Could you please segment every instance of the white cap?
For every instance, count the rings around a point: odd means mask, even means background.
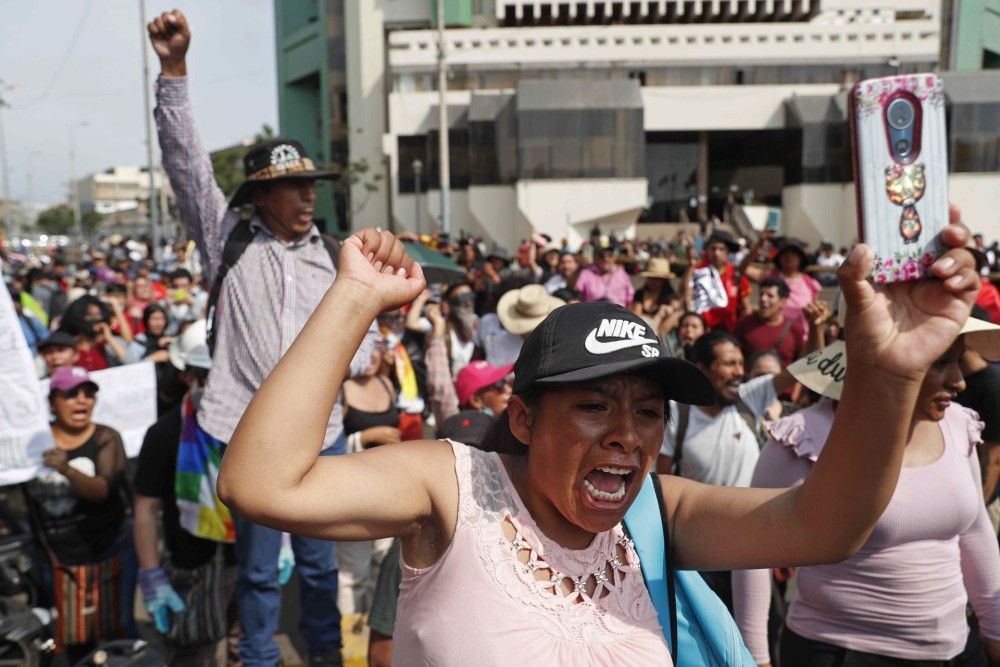
[[[184,371],[188,366],[206,369],[211,369],[212,362],[207,341],[207,320],[201,319],[190,324],[184,332],[172,342],[168,349],[169,357],[172,365],[179,370]]]

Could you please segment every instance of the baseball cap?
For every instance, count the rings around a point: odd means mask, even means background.
[[[168,352],[171,364],[178,370],[183,371],[189,366],[204,369],[211,369],[212,361],[207,342],[207,327],[206,320],[200,319],[189,325],[182,335],[177,338],[169,345]]]
[[[663,385],[666,398],[693,405],[713,405],[716,401],[716,393],[708,378],[693,364],[670,356],[656,334],[645,321],[620,305],[604,301],[565,305],[553,311],[525,340],[514,368],[515,374],[514,393],[523,394],[533,387],[581,382],[622,374],[637,374],[652,378]]]
[[[48,347],[65,347],[76,348],[76,340],[74,336],[65,331],[57,330],[49,335],[48,337],[38,344],[37,349],[40,351]]]
[[[451,440],[472,446],[480,446],[485,438],[488,431],[496,419],[483,412],[475,410],[465,410],[445,419],[437,430],[437,438]]]
[[[513,364],[501,366],[492,366],[482,359],[471,362],[458,373],[455,382],[457,396],[460,405],[466,405],[473,395],[480,390],[502,380],[509,375],[514,368]]]
[[[77,366],[58,367],[51,376],[49,385],[50,391],[68,391],[86,383],[92,385],[95,389],[99,389],[99,385],[92,380],[88,372],[84,368]]]

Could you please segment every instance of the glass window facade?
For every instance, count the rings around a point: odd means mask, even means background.
[[[951,172],[967,173],[1000,171],[1000,101],[990,103],[960,103],[952,104],[948,112],[949,128],[949,168]]]

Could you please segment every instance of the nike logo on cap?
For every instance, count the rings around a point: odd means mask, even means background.
[[[658,345],[658,340],[643,337],[646,331],[645,327],[633,321],[621,319],[604,319],[599,327],[592,330],[588,335],[585,341],[585,349],[590,353],[600,355],[612,353],[625,349],[649,344]],[[617,338],[622,340],[610,341],[598,341],[597,336]]]

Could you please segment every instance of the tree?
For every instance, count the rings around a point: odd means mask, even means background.
[[[237,145],[211,153],[212,165],[216,181],[228,200],[244,180],[244,173],[242,160],[249,146]],[[274,129],[265,123],[254,137],[254,143],[275,137]]]
[[[73,209],[69,206],[65,204],[60,204],[49,208],[40,213],[36,221],[36,225],[40,232],[50,235],[62,235],[72,233],[75,227]]]
[[[99,225],[106,217],[93,209],[82,214],[81,219],[81,224],[84,236],[88,238],[92,238]]]

